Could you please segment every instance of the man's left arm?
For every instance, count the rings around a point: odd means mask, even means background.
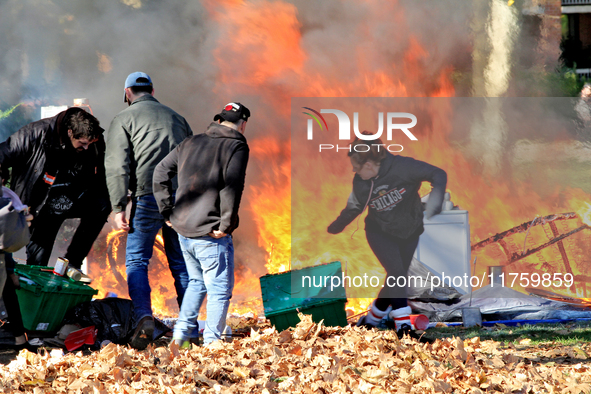
[[[425,211],[425,217],[428,219],[441,212],[447,183],[447,173],[442,169],[422,161],[411,159],[413,160],[410,166],[410,171],[411,177],[418,181],[427,181],[431,183],[432,191],[430,192]]]
[[[243,144],[234,152],[228,164],[225,175],[225,186],[220,192],[220,200],[221,220],[219,228],[220,232],[225,234],[230,233],[238,226],[238,211],[241,198],[244,187],[246,170],[249,156],[249,149],[247,145]]]

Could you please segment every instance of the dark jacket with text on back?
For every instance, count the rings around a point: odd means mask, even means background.
[[[46,201],[56,175],[63,161],[68,160],[76,165],[81,173],[77,180],[83,180],[83,184],[76,186],[82,191],[86,190],[90,193],[97,193],[108,201],[108,195],[105,177],[104,159],[105,151],[105,141],[101,135],[96,143],[91,144],[84,152],[76,152],[72,146],[63,125],[64,120],[76,111],[84,111],[80,108],[70,108],[55,116],[27,124],[12,135],[4,142],[0,144],[0,163],[3,172],[12,167],[10,185],[24,204],[29,206],[31,214],[36,217]]]
[[[238,210],[244,186],[246,169],[249,156],[249,149],[245,137],[238,131],[214,122],[210,124],[206,132],[186,139],[157,165],[154,172],[153,185],[154,194],[161,213],[165,219],[170,220],[175,230],[184,237],[193,238],[204,236],[216,229],[230,235],[238,226]],[[172,196],[172,180],[178,173],[178,187],[174,204]]]
[[[334,234],[339,233],[363,211],[367,201],[368,213],[366,220],[366,231],[381,231],[399,238],[406,239],[413,235],[423,233],[423,209],[419,193],[422,181],[429,181],[433,188],[429,196],[425,215],[428,219],[441,211],[448,176],[444,170],[424,162],[408,157],[389,154],[380,163],[378,175],[374,178],[364,181],[359,175],[355,175],[353,181],[353,189],[346,206],[339,216],[328,228],[328,232]]]

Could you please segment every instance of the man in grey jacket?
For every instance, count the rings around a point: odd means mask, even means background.
[[[134,348],[143,349],[152,341],[154,326],[150,296],[151,291],[148,279],[148,264],[152,255],[156,235],[161,230],[170,270],[174,279],[178,303],[180,307],[188,282],[188,275],[176,232],[168,226],[163,227],[164,219],[160,214],[152,191],[152,178],[155,167],[163,158],[186,138],[192,135],[191,129],[184,118],[171,109],[161,104],[153,97],[154,91],[151,78],[143,72],[134,72],[128,76],[125,82],[124,101],[130,105],[113,119],[106,137],[107,146],[105,160],[107,183],[114,214],[114,219],[117,227],[128,232],[126,251],[126,267],[129,295],[133,302],[137,326],[130,343]],[[126,209],[128,201],[128,189],[131,193],[131,210],[129,222],[126,217]]]

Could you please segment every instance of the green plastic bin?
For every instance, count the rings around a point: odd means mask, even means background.
[[[340,261],[326,264],[275,274],[266,275],[260,278],[260,282],[265,315],[279,331],[295,326],[299,322],[298,311],[312,316],[313,321],[318,323],[323,319],[326,326],[347,326],[345,306],[347,300],[345,288],[341,286],[331,289],[329,281],[328,286],[324,286],[324,278],[336,276],[342,277],[342,270]]]
[[[50,268],[17,264],[14,271],[20,278],[20,284],[21,288],[16,291],[25,328],[30,331],[37,331],[52,332],[57,330],[69,309],[81,303],[91,300],[98,291],[82,283],[41,270]]]

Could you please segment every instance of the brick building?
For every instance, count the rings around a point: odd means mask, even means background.
[[[561,11],[564,18],[564,28],[563,57],[566,65],[570,67],[576,66],[578,74],[591,78],[591,0],[561,0]]]
[[[561,43],[561,0],[524,0],[522,9],[523,19],[523,30],[525,37],[537,37],[537,42],[531,44],[525,43],[521,47],[521,51],[528,52],[528,47],[537,52],[533,58],[537,59],[537,63],[544,66],[547,70],[551,70],[558,66],[561,55],[560,45]]]

